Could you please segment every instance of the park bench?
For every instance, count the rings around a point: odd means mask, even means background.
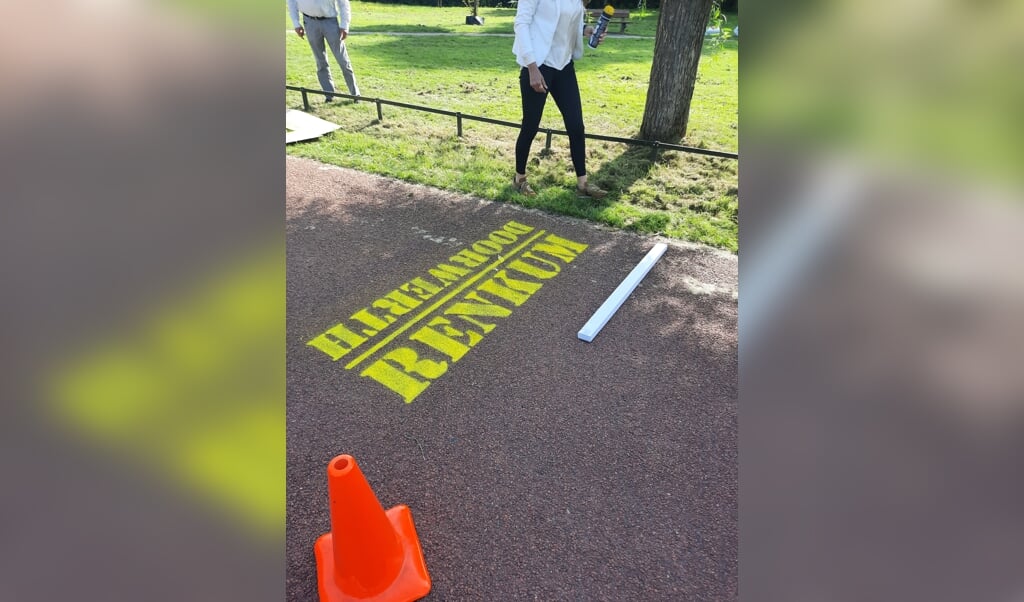
[[[620,24],[620,29],[619,33],[624,33],[628,24],[630,23],[629,18],[630,14],[628,10],[615,10],[614,15],[610,18],[609,25],[614,24]],[[588,11],[590,20],[591,23],[596,23],[603,11],[603,9],[592,9]]]

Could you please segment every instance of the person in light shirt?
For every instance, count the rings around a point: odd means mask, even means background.
[[[538,131],[548,94],[552,96],[563,118],[566,131],[569,135],[571,158],[577,178],[577,194],[595,199],[603,198],[607,192],[588,182],[585,161],[585,141],[581,99],[573,61],[583,57],[583,38],[591,35],[593,27],[584,25],[586,0],[519,0],[514,24],[515,38],[513,50],[520,68],[520,85],[523,114],[521,129],[516,143],[514,188],[522,194],[532,196],[536,194],[527,182],[526,167],[531,145]]]
[[[361,96],[345,43],[349,29],[351,17],[351,10],[349,0],[287,0],[290,16],[296,32],[301,37],[305,37],[311,46],[316,61],[318,78],[322,89],[327,92],[334,92],[335,88],[325,48],[329,46],[340,67],[350,94],[354,96]],[[327,101],[333,100],[333,96],[327,95]],[[301,24],[299,18],[300,12],[303,17]]]

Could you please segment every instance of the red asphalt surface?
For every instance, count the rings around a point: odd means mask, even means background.
[[[738,588],[737,333],[737,259],[726,252],[669,241],[669,250],[591,344],[578,340],[577,331],[658,240],[591,224],[290,157],[287,161],[287,600],[298,602],[318,599],[313,542],[330,528],[325,468],[334,455],[353,454],[385,509],[401,503],[410,507],[433,585],[427,600],[735,600]],[[478,333],[431,313],[349,370],[345,364],[432,303],[430,298],[338,361],[308,342],[368,307],[380,321],[394,305],[372,303],[418,277],[438,284],[429,272],[462,250],[470,250],[511,221],[515,241],[487,259],[501,262],[474,282],[462,292],[505,308],[502,317],[478,317]],[[430,384],[410,402],[362,371],[389,363],[380,358],[400,344],[431,361],[420,373],[406,371],[400,382]],[[516,246],[539,234],[533,246],[553,235],[578,251],[533,252],[533,265],[558,272],[531,279],[514,271]],[[457,360],[409,339],[428,326],[449,336],[446,350],[460,349]]]

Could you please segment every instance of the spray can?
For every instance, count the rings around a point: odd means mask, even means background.
[[[601,34],[603,34],[606,30],[611,17],[614,16],[614,8],[610,5],[606,5],[590,38],[589,37],[588,45],[592,48],[597,48]]]

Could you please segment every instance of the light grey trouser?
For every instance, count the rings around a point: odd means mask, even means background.
[[[317,66],[317,74],[322,90],[329,92],[334,92],[335,88],[328,61],[325,44],[329,46],[341,69],[350,94],[355,95],[360,94],[345,43],[341,40],[340,27],[337,19],[314,19],[304,18],[304,27],[305,35],[313,51]]]

